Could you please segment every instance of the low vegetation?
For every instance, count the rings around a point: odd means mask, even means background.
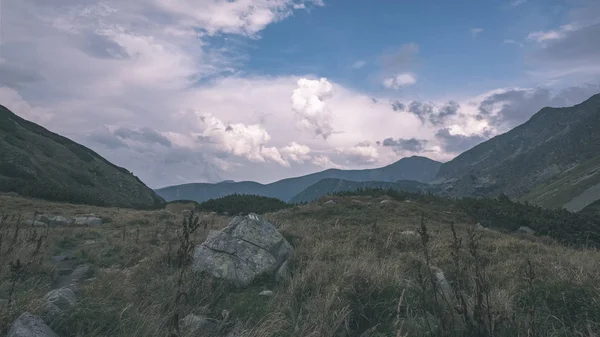
[[[221,214],[237,215],[241,214],[245,215],[251,212],[261,214],[278,211],[292,206],[279,199],[255,195],[245,195],[235,194],[215,199],[212,199],[198,204],[197,209],[206,212],[215,212]]]
[[[6,333],[11,323],[24,311],[40,312],[42,296],[55,286],[64,272],[82,264],[90,265],[92,278],[84,283],[73,310],[52,321],[50,325],[61,336],[187,336],[174,322],[190,313],[226,320],[243,336],[535,336],[594,336],[600,328],[600,271],[597,267],[600,252],[593,248],[582,249],[565,246],[554,240],[525,235],[514,235],[476,227],[479,215],[464,210],[481,207],[490,209],[489,217],[512,212],[521,207],[502,199],[483,202],[468,200],[463,204],[429,195],[415,195],[377,190],[327,197],[332,203],[319,202],[271,212],[265,215],[296,249],[290,264],[292,275],[290,282],[278,286],[268,277],[242,290],[185,268],[194,245],[203,241],[210,230],[224,227],[232,217],[201,213],[193,214],[163,210],[145,211],[60,204],[10,197],[3,198],[0,212],[5,213],[0,231],[0,335]],[[52,227],[47,229],[21,226],[22,220],[33,218],[35,212],[70,214],[95,214],[112,221],[99,227]],[[273,297],[257,296],[265,289],[273,290]],[[57,263],[53,256],[69,256],[67,260]]]

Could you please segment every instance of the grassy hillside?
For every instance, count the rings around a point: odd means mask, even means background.
[[[130,172],[109,162],[91,150],[66,138],[51,132],[36,124],[20,118],[4,107],[0,105],[0,192],[15,192],[21,195],[53,200],[99,205],[144,208],[159,207],[164,201]]]
[[[346,191],[355,191],[361,189],[382,189],[401,190],[409,192],[423,192],[429,190],[429,186],[426,184],[413,181],[384,182],[380,181],[357,182],[338,179],[324,179],[310,186],[290,200],[290,203],[298,203],[314,201],[324,196]]]
[[[600,151],[600,118],[600,93],[575,106],[563,108],[544,108],[531,117],[527,122],[505,133],[480,144],[442,165],[434,182],[445,188],[445,194],[456,196],[495,196],[503,193],[511,197],[517,197],[527,194],[540,185],[597,156]]]
[[[200,202],[233,194],[247,194],[265,196],[279,199],[287,202],[308,187],[324,179],[339,179],[351,181],[375,181],[394,182],[400,180],[409,180],[421,182],[426,182],[434,178],[441,164],[425,157],[414,156],[404,158],[390,165],[378,169],[348,170],[331,169],[299,177],[285,179],[269,184],[262,184],[254,182],[223,182],[215,184],[202,183],[188,184],[166,187],[155,191],[166,200],[188,199]]]
[[[531,191],[519,199],[523,201],[527,201],[548,208],[558,208],[563,207],[568,210],[577,212],[589,205],[600,199],[600,155],[594,158],[576,166],[546,183],[537,186]]]
[[[89,264],[90,270],[78,296],[76,308],[50,324],[61,337],[140,336],[165,336],[169,334],[175,308],[183,315],[194,313],[225,321],[237,328],[238,336],[517,336],[593,336],[600,328],[599,253],[597,249],[569,248],[550,239],[475,228],[477,220],[457,203],[432,196],[413,198],[408,202],[395,200],[381,205],[382,196],[374,197],[363,191],[357,196],[334,196],[335,204],[310,204],[266,214],[296,249],[291,262],[292,281],[277,286],[268,279],[260,280],[245,289],[237,289],[226,283],[198,274],[188,274],[181,285],[188,295],[175,303],[181,271],[174,262],[181,242],[182,216],[164,210],[144,211],[52,203],[0,195],[0,213],[8,215],[1,227],[0,269],[0,336],[5,334],[11,322],[25,310],[35,313],[42,309],[41,297],[66,274],[81,264]],[[53,227],[47,232],[26,228],[17,231],[11,216],[18,213],[29,219],[35,211],[68,215],[90,213],[111,219],[110,223],[99,227]],[[201,243],[210,230],[224,227],[231,218],[201,214],[201,219],[207,220],[207,229],[201,228],[190,238]],[[22,269],[11,268],[9,263],[20,257],[33,262]],[[514,210],[502,206],[503,200],[496,212],[510,214]],[[272,297],[258,296],[266,288],[274,292]],[[449,288],[440,281],[438,270],[442,272]],[[67,260],[55,262],[58,255],[68,256]]]

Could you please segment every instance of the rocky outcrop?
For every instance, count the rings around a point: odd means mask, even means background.
[[[8,332],[7,337],[59,337],[49,326],[45,324],[43,320],[39,317],[33,315],[28,312],[24,312],[26,313],[21,314],[13,324]]]
[[[260,275],[276,273],[293,252],[293,248],[290,244],[277,230],[272,224],[252,212],[246,217],[236,216],[227,227],[220,231],[211,231],[205,242],[197,246],[194,253],[193,269],[197,271],[204,271],[215,277],[224,279],[242,287],[247,286]]]
[[[80,217],[76,217],[75,219],[75,223],[76,225],[87,226],[98,226],[103,224],[103,219],[98,217],[92,216],[82,216]]]

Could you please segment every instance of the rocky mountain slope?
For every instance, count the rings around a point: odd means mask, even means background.
[[[353,191],[361,189],[384,189],[401,190],[414,193],[419,192],[424,192],[430,189],[428,184],[407,180],[402,180],[395,182],[369,181],[365,182],[350,181],[345,180],[328,178],[330,179],[324,179],[310,186],[288,201],[294,203],[310,202],[318,199],[324,196],[333,194],[338,192]]]
[[[277,198],[287,202],[308,187],[322,180],[327,178],[361,182],[370,181],[395,182],[399,180],[410,180],[425,183],[434,178],[439,168],[441,163],[424,157],[414,156],[412,157],[404,158],[390,165],[381,168],[360,170],[347,170],[331,169],[299,177],[285,179],[269,184],[262,184],[248,181],[242,182],[223,182],[215,184],[201,183],[187,184],[167,187],[156,190],[159,195],[168,201],[175,200],[193,200],[199,202],[232,194],[252,194]]]
[[[443,194],[455,196],[493,196],[503,193],[511,197],[519,197],[531,192],[537,187],[571,170],[577,170],[578,165],[582,165],[600,154],[600,93],[575,106],[563,108],[544,108],[534,115],[525,123],[504,134],[495,137],[463,153],[454,159],[442,165],[436,177],[432,183],[443,187]],[[578,190],[582,193],[593,186],[578,186]],[[589,179],[590,184],[595,184],[593,179]],[[568,202],[567,198],[557,203]],[[570,184],[566,184],[562,187],[567,188]],[[594,202],[586,199],[586,203]],[[571,199],[577,196],[571,194]]]
[[[126,169],[116,166],[88,148],[50,131],[36,124],[19,117],[5,107],[0,105],[0,192],[15,192],[21,195],[51,200],[97,205],[142,208],[151,208],[162,204],[164,200]]]

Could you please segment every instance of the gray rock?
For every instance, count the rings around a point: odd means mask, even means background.
[[[403,235],[408,236],[415,236],[419,235],[414,231],[408,230],[404,231],[403,231],[399,234]]]
[[[391,201],[393,200],[389,200],[385,199],[387,200],[383,200],[379,203],[381,204],[385,204],[393,202]]]
[[[36,220],[44,222],[50,225],[51,226],[70,226],[73,222],[73,220],[69,218],[62,216],[46,215],[40,214],[36,216]]]
[[[33,315],[28,312],[24,312],[15,321],[8,332],[7,337],[60,337],[48,326],[47,326],[41,318]]]
[[[325,205],[329,204],[333,204],[337,203],[333,200],[329,200],[323,204],[327,204]]]
[[[78,282],[83,280],[89,277],[91,270],[90,271],[90,266],[86,264],[77,267],[71,274],[71,278],[74,282]]]
[[[53,256],[54,263],[55,262],[59,262],[64,261],[68,259],[68,257],[64,255],[56,255],[58,256]]]
[[[73,290],[65,287],[65,288],[56,289],[49,292],[44,296],[44,301],[45,309],[46,313],[52,316],[59,315],[73,308],[77,304],[76,296]]]
[[[530,235],[534,235],[535,233],[535,231],[534,230],[530,228],[525,226],[521,226],[517,231],[517,232],[526,234]]]
[[[259,296],[269,297],[272,297],[274,295],[273,291],[269,290],[265,290],[261,292],[260,291]]]
[[[247,217],[235,217],[227,227],[221,231],[210,231],[205,242],[197,246],[194,253],[193,269],[197,271],[204,271],[215,277],[227,280],[241,287],[247,286],[258,276],[276,272],[281,265],[291,256],[293,249],[289,243],[277,230],[273,225],[254,213],[250,213]]]
[[[103,219],[98,217],[90,216],[82,216],[80,217],[76,217],[75,219],[75,223],[76,225],[85,226],[98,226],[103,224]]]
[[[453,292],[452,288],[446,278],[444,273],[440,268],[433,266],[431,266],[431,271],[432,271],[435,278],[436,283],[438,287],[440,294],[445,297],[448,301],[451,301],[453,297]]]
[[[46,227],[49,225],[46,223],[41,221],[33,220],[27,220],[22,223],[26,226],[41,227]]]
[[[291,273],[289,266],[289,261],[286,260],[279,268],[275,276],[275,279],[277,283],[282,284],[286,283],[290,281],[292,276]]]
[[[84,242],[84,246],[85,245],[95,244],[97,242],[94,240],[85,240]]]
[[[181,319],[180,324],[181,328],[187,335],[192,336],[207,336],[212,335],[218,332],[222,324],[219,320],[209,318],[202,316],[192,314],[188,314],[185,318]]]

